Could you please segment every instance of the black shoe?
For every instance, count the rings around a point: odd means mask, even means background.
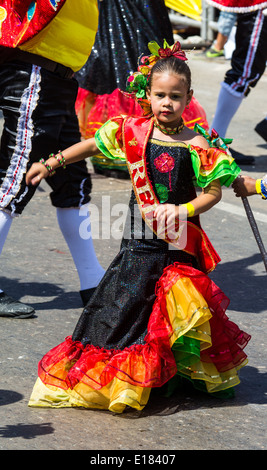
[[[245,155],[231,148],[229,148],[230,151],[232,156],[237,164],[241,164],[250,165],[254,163],[255,161],[254,157],[252,156]]]
[[[267,119],[264,119],[256,125],[255,130],[267,143]]]
[[[92,288],[86,289],[80,291],[80,295],[83,303],[84,308],[85,307],[91,298],[94,293],[96,289],[96,287]]]
[[[0,295],[0,317],[19,318],[23,319],[24,318],[29,318],[33,316],[35,312],[35,310],[30,306],[22,303],[10,297],[3,292],[1,292]]]

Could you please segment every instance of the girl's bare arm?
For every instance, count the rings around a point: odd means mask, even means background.
[[[94,137],[78,143],[66,149],[62,152],[58,154],[60,160],[61,153],[63,155],[65,160],[65,164],[68,164],[76,162],[92,156],[97,154],[99,151],[96,145]],[[26,175],[26,184],[29,185],[30,184],[35,185],[39,183],[44,178],[48,177],[51,172],[57,169],[61,165],[55,157],[49,157],[45,162],[46,166],[42,163],[38,162],[33,164],[29,170]],[[51,168],[50,173],[47,166]]]

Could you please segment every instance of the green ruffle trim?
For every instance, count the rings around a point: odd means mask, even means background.
[[[213,181],[217,179],[220,181],[221,186],[229,187],[237,177],[240,174],[241,170],[236,163],[232,157],[222,152],[221,151],[213,168],[209,171],[205,171],[201,170],[201,161],[197,151],[189,146],[189,152],[190,150],[192,164],[195,175],[195,179],[194,184],[199,187],[205,188],[207,186]],[[218,151],[218,148],[213,150]]]
[[[211,393],[207,391],[205,380],[192,379],[187,375],[183,374],[182,370],[187,367],[189,367],[200,359],[200,341],[196,339],[184,336],[182,336],[176,340],[172,347],[172,349],[177,367],[177,374],[173,377],[160,389],[162,394],[166,397],[172,396],[175,391],[182,389],[190,383],[194,389],[220,399],[228,399],[234,397],[235,394],[234,387],[230,387],[224,390]]]
[[[116,138],[116,134],[119,128],[119,124],[114,120],[109,120],[98,129],[95,134],[94,138],[97,146],[101,153],[106,157],[112,160],[114,159],[116,160],[118,159],[126,162],[126,158],[124,152],[120,147],[118,143]]]

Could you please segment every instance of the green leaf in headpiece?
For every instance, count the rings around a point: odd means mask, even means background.
[[[153,55],[159,56],[158,51],[160,48],[160,46],[154,41],[152,41],[148,43],[148,48]]]
[[[166,39],[165,38],[164,41],[163,47],[164,49],[172,47],[167,43]]]
[[[138,89],[140,90],[136,93],[136,97],[139,98],[144,98],[146,97],[146,93],[145,90],[141,89]]]
[[[135,81],[138,85],[139,86],[145,88],[146,88],[147,84],[147,80],[146,77],[145,77],[141,74],[136,77]]]

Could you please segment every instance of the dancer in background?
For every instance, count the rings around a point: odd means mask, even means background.
[[[232,55],[231,64],[231,69],[226,72],[223,83],[222,82],[214,117],[212,122],[210,128],[216,130],[223,139],[226,135],[227,131],[232,119],[238,110],[243,100],[257,84],[264,72],[266,67],[267,55],[267,16],[263,13],[266,6],[266,1],[260,0],[241,0],[237,1],[233,0],[207,0],[208,3],[219,9],[237,13],[237,21],[235,41],[236,47]],[[250,164],[254,162],[254,157],[243,155],[231,148],[231,153],[238,163]],[[263,120],[258,127],[257,132],[261,132],[267,140],[267,122]]]
[[[74,72],[80,69],[87,60],[94,41],[98,22],[98,10],[96,0],[62,0],[55,2],[43,0],[37,2],[0,1],[1,26],[0,93],[0,107],[3,113],[4,122],[0,150],[0,254],[3,248],[13,220],[20,215],[35,193],[36,187],[28,186],[25,181],[25,174],[32,163],[40,158],[40,152],[44,155],[62,150],[81,139],[75,108],[75,102],[77,94],[77,81],[73,78]],[[85,161],[81,161],[69,166],[66,171],[60,170],[47,181],[52,190],[51,201],[56,210],[60,228],[70,250],[79,275],[82,301],[84,305],[102,277],[104,272],[97,259],[91,238],[84,241],[78,233],[82,218],[79,214],[79,206],[90,202],[91,180]],[[34,314],[34,308],[18,301],[0,289],[0,316],[15,318],[28,318]]]
[[[81,133],[84,138],[91,138],[100,127],[112,117],[120,115],[142,115],[142,110],[133,97],[126,92],[128,76],[135,70],[138,59],[142,54],[148,54],[147,44],[152,36],[159,43],[163,43],[164,38],[169,43],[173,43],[173,35],[167,9],[163,0],[103,0],[98,2],[99,8],[99,26],[92,52],[85,66],[75,75],[79,83],[79,89],[76,104],[76,111],[78,116]],[[112,161],[100,152],[91,159],[95,172],[108,176],[120,178],[130,178],[125,161]],[[189,127],[193,128],[196,122],[208,129],[205,111],[194,97],[189,106],[185,111],[184,120]]]
[[[45,355],[39,364],[37,380],[29,402],[29,406],[76,407],[107,409],[119,413],[123,412],[126,405],[141,410],[148,401],[151,390],[165,385],[170,389],[185,379],[193,383],[195,387],[214,395],[224,392],[231,396],[233,387],[239,383],[237,370],[247,363],[243,349],[251,337],[227,318],[225,311],[229,302],[225,295],[206,275],[216,267],[219,257],[200,225],[199,214],[211,209],[221,198],[221,184],[230,185],[240,171],[232,158],[223,149],[211,147],[207,139],[185,126],[181,115],[192,98],[191,75],[186,56],[178,42],[171,47],[165,42],[162,48],[154,41],[148,45],[152,55],[142,57],[139,70],[128,79],[133,91],[142,89],[147,111],[151,105],[151,114],[147,117],[115,117],[101,127],[94,137],[64,150],[65,164],[92,156],[100,150],[109,158],[126,158],[133,186],[125,232],[120,251],[110,266],[80,318],[72,335]],[[33,164],[27,175],[27,183],[35,184],[60,165],[56,157]],[[194,186],[201,186],[202,192],[197,196]]]
[[[206,58],[214,58],[224,56],[224,47],[228,40],[233,27],[234,27],[236,20],[236,14],[231,12],[224,11],[220,11],[219,17],[217,22],[218,32],[215,39],[213,43],[206,53]]]

